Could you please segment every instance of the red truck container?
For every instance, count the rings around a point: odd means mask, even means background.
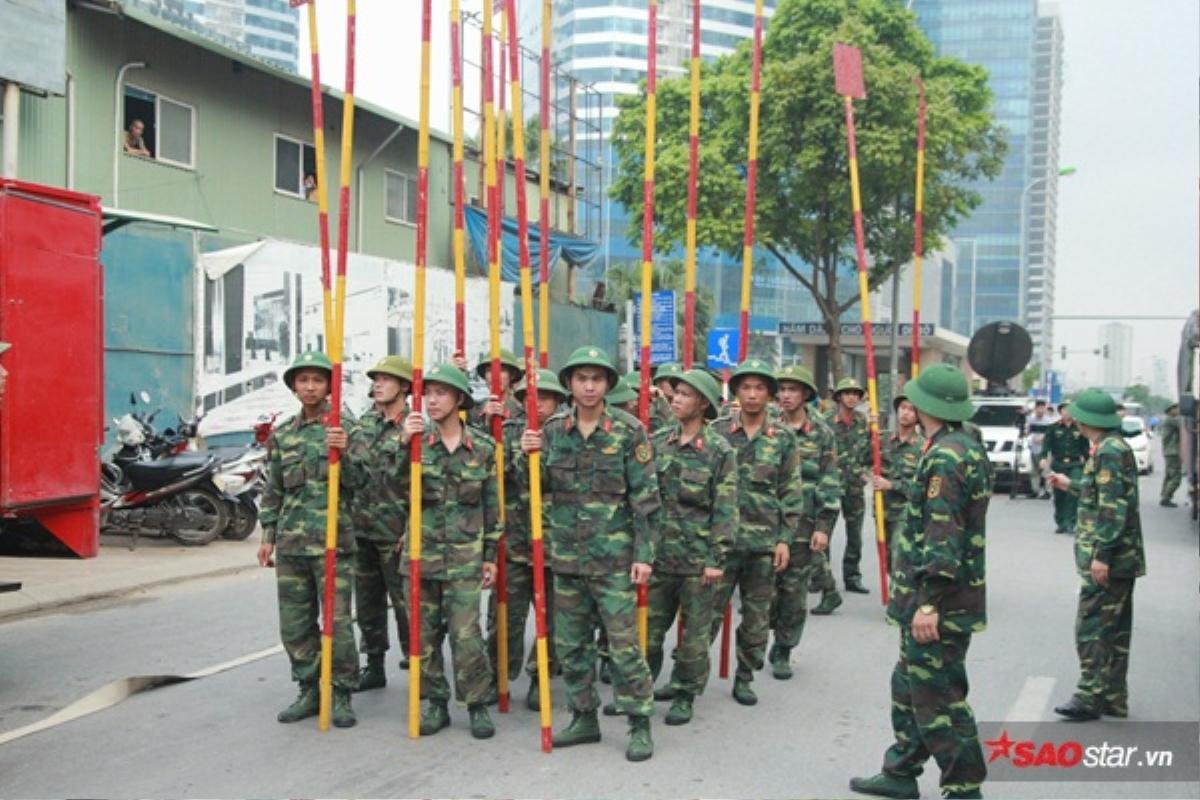
[[[98,197],[41,185],[0,178],[0,340],[13,344],[1,361],[9,374],[0,414],[0,515],[6,528],[16,520],[34,520],[78,555],[91,558],[98,553],[99,453],[103,438],[103,365],[101,241],[102,215]]]

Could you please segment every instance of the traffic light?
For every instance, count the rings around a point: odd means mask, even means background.
[[[1061,350],[1061,358],[1065,360],[1067,357],[1067,347],[1062,345]]]

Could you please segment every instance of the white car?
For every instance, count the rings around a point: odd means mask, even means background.
[[[989,460],[992,465],[996,487],[1008,486],[1011,493],[1023,492],[1032,493],[1033,461],[1023,429],[1024,412],[1029,401],[1024,397],[978,396],[971,399],[977,408],[972,420],[981,429]]]
[[[1122,418],[1121,433],[1133,451],[1139,473],[1144,475],[1152,473],[1153,469],[1150,448],[1150,433],[1142,418],[1138,416],[1126,416]]]

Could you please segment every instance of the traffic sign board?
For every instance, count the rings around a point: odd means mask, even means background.
[[[739,331],[735,328],[716,328],[710,330],[708,335],[707,366],[713,369],[721,369],[733,367],[737,364],[736,357],[739,350]]]

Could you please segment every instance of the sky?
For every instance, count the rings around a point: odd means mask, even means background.
[[[1059,181],[1056,314],[1105,316],[1105,320],[1056,322],[1055,347],[1089,352],[1054,358],[1054,368],[1065,371],[1069,385],[1085,385],[1098,379],[1097,358],[1091,354],[1104,321],[1126,315],[1169,315],[1184,318],[1200,300],[1200,2],[1191,0],[1058,0],[1064,29],[1064,77],[1060,164],[1077,168],[1076,173]],[[358,0],[357,95],[417,119],[420,64],[419,3],[388,0]],[[1133,321],[1133,379],[1150,383],[1154,356],[1166,358],[1172,388],[1176,355],[1183,319],[1167,321]],[[449,2],[434,1],[431,121],[436,128],[449,130]],[[340,3],[319,3],[323,82],[341,87],[344,74],[344,6]],[[308,74],[307,25],[302,32],[302,72]],[[469,101],[478,95],[478,85],[468,82],[465,93]],[[463,0],[466,12],[481,8],[481,0]],[[467,40],[466,53],[478,53],[478,39]]]

